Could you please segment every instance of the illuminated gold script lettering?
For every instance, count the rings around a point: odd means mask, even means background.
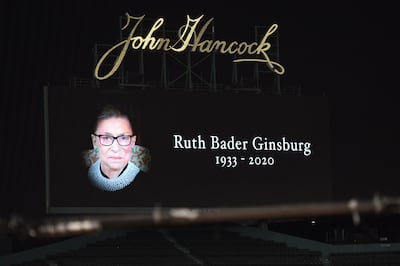
[[[222,54],[228,54],[242,56],[252,55],[256,58],[248,58],[246,57],[233,60],[234,63],[247,62],[254,62],[265,63],[268,68],[275,73],[281,75],[286,71],[281,64],[270,59],[268,53],[271,48],[271,43],[268,41],[270,36],[278,29],[277,23],[270,26],[260,42],[253,42],[251,43],[234,41],[230,42],[222,40],[214,40],[202,39],[208,27],[214,18],[209,19],[197,32],[200,22],[204,15],[202,15],[197,18],[193,19],[187,16],[187,23],[178,29],[178,39],[172,44],[171,39],[167,38],[157,38],[153,36],[156,32],[164,23],[164,18],[158,18],[154,23],[146,36],[135,35],[135,32],[145,16],[135,17],[127,14],[127,21],[121,30],[126,30],[132,23],[133,25],[126,39],[116,44],[104,53],[97,63],[95,69],[95,77],[100,80],[105,80],[114,74],[120,66],[130,46],[134,50],[153,50],[172,51],[180,53],[186,51],[205,53],[218,52]],[[113,53],[117,53],[114,63],[109,71],[103,75],[99,74],[101,66]]]

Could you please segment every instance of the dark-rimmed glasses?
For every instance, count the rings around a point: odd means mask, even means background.
[[[114,140],[118,140],[117,141],[120,146],[128,146],[131,142],[133,135],[121,135],[116,137],[109,135],[102,135],[92,134],[95,136],[99,138],[100,144],[102,144],[104,146],[111,146],[114,142]]]

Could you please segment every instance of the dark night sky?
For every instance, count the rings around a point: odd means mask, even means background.
[[[195,16],[203,14],[208,18],[213,17],[217,39],[238,40],[250,40],[253,36],[253,25],[269,25],[274,22],[279,24],[280,50],[280,62],[287,68],[281,82],[285,86],[301,86],[304,95],[328,95],[332,103],[333,162],[337,197],[361,196],[368,197],[378,189],[387,194],[396,194],[398,185],[398,144],[397,133],[399,128],[398,81],[400,39],[397,20],[397,8],[390,2],[365,3],[352,1],[248,1],[227,5],[222,2],[215,7],[216,1],[198,1],[194,4],[165,1],[161,4],[149,1],[74,1],[15,1],[3,3],[0,12],[0,23],[1,37],[0,48],[1,76],[0,117],[3,122],[2,130],[1,157],[2,171],[0,185],[3,202],[14,202],[14,206],[4,207],[2,214],[23,210],[27,202],[36,202],[42,206],[44,181],[43,118],[41,87],[47,83],[54,86],[65,84],[74,76],[90,78],[93,72],[93,57],[92,50],[96,42],[115,43],[118,38],[119,17],[127,12],[133,15],[145,15],[150,18],[165,17],[167,25],[175,26],[184,24],[186,13]],[[22,142],[11,141],[17,134]],[[25,167],[21,168],[21,161],[25,162]]]

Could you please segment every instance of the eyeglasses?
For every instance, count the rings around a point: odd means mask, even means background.
[[[102,135],[92,134],[95,136],[99,138],[100,142],[103,146],[111,146],[114,142],[114,140],[117,140],[118,144],[122,146],[128,146],[131,142],[131,137],[132,139],[133,135],[121,135],[116,137],[109,135]]]

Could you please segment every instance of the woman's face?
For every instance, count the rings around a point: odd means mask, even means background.
[[[101,168],[104,173],[108,174],[114,172],[118,172],[117,175],[119,175],[124,167],[126,166],[129,161],[131,157],[131,148],[135,145],[136,137],[137,136],[133,136],[129,145],[125,146],[121,146],[115,138],[113,142],[110,146],[105,146],[100,143],[99,137],[93,136],[93,146],[98,148],[98,155],[101,161]],[[129,136],[133,134],[131,126],[128,119],[119,117],[114,117],[103,120],[98,124],[97,129],[95,133],[98,135],[104,135],[116,137],[123,135],[129,135]]]

